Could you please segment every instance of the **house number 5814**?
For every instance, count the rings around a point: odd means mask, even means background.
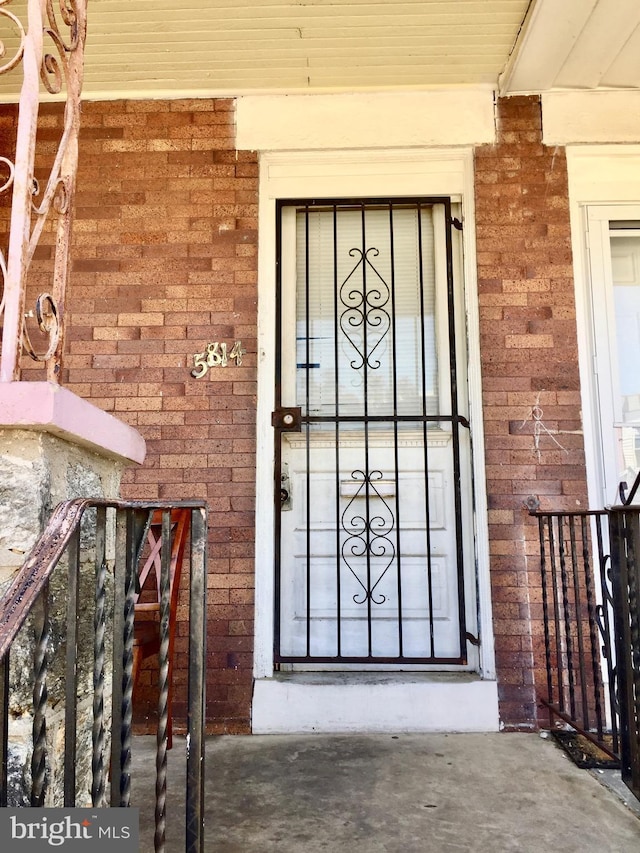
[[[243,349],[241,341],[235,341],[230,351],[226,342],[214,342],[208,344],[205,351],[201,353],[194,354],[193,358],[194,362],[194,368],[191,372],[191,376],[197,379],[204,377],[209,369],[215,367],[227,367],[230,361],[235,361],[237,367],[242,364],[242,356],[247,351]]]

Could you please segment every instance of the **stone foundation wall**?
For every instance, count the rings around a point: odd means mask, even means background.
[[[16,429],[0,429],[0,577],[4,592],[42,531],[51,511],[59,501],[80,497],[118,498],[123,462],[105,457],[46,432]],[[10,658],[9,731],[9,805],[27,805],[31,785],[34,655],[38,630],[38,614],[28,619],[13,645]],[[50,615],[49,664],[47,678],[48,805],[62,805],[64,733],[65,655],[67,628],[67,570],[62,560],[51,576],[49,601]],[[93,536],[93,513],[89,512],[84,521],[81,535],[83,558],[80,581],[80,606],[81,612],[78,665],[78,741],[76,766],[78,805],[90,805],[93,671],[94,554],[89,546]],[[110,685],[106,683],[106,696],[110,695]]]

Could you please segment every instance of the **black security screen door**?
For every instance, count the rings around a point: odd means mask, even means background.
[[[468,422],[458,414],[457,360],[452,232],[456,225],[448,198],[282,201],[277,204],[277,300],[276,409],[273,414],[276,442],[275,662],[307,668],[317,665],[466,664],[463,503],[461,489],[461,458],[468,459]],[[464,485],[470,494],[470,479],[465,466]]]

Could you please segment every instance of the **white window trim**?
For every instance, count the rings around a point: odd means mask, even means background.
[[[470,416],[473,427],[473,477],[476,484],[475,504],[478,616],[481,633],[480,670],[483,679],[495,679],[495,659],[492,623],[486,495],[483,433],[474,219],[474,189],[473,150],[469,148],[453,149],[422,149],[263,153],[260,158],[259,246],[258,261],[259,300],[258,321],[258,376],[256,502],[256,569],[254,675],[257,680],[273,676],[273,547],[274,512],[273,489],[274,431],[270,424],[274,403],[275,256],[276,198],[289,198],[446,195],[462,201],[465,219],[463,236],[465,292],[469,355],[468,375]]]
[[[640,145],[581,145],[566,147],[569,187],[570,217],[575,290],[578,349],[588,494],[590,508],[600,509],[606,501],[611,502],[612,496],[603,494],[604,478],[600,442],[599,413],[593,366],[595,356],[591,312],[591,279],[586,237],[588,207],[603,206],[620,208],[640,204]]]

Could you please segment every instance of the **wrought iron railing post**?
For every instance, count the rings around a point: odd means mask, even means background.
[[[118,736],[111,739],[111,754],[110,758],[111,776],[110,805],[115,808],[120,806],[121,738],[124,723],[122,663],[124,656],[124,630],[126,590],[125,586],[126,560],[126,512],[120,508],[116,513],[115,531],[114,594],[112,669],[113,673],[112,696],[112,732]]]
[[[594,711],[598,736],[602,740],[604,736],[604,718],[602,706],[602,681],[600,667],[600,658],[598,646],[596,607],[594,595],[594,577],[592,557],[592,552],[589,546],[590,540],[587,519],[583,515],[580,519],[581,526],[582,554],[589,635],[589,646],[591,658],[591,676],[593,680],[594,694]],[[583,701],[587,703],[586,665],[583,680]],[[597,517],[596,523],[599,527],[601,518]]]
[[[7,257],[0,253],[0,268],[3,280],[3,295],[0,310],[3,314],[2,349],[0,355],[0,382],[9,382],[21,379],[20,360],[23,348],[33,359],[46,363],[48,380],[59,382],[63,339],[64,295],[68,277],[72,219],[75,184],[86,27],[86,0],[65,0],[56,12],[55,5],[47,0],[27,0],[27,31],[5,1],[0,9],[0,19],[11,22],[20,36],[20,44],[14,56],[0,68],[0,74],[23,64],[23,81],[19,103],[15,163],[2,156],[3,165],[9,169],[9,177],[0,188],[0,192],[12,189],[10,229]],[[30,341],[25,312],[26,290],[30,265],[45,224],[51,213],[58,217],[51,293],[41,293],[36,302],[35,315],[40,331],[49,337],[45,353],[38,353]],[[41,81],[49,93],[60,94],[66,85],[66,100],[61,138],[46,186],[38,202],[39,188],[34,176],[40,87]]]
[[[549,702],[553,704],[553,689],[551,643],[549,609],[548,582],[547,558],[544,531],[545,527],[545,516],[538,516],[538,524],[542,594],[543,616],[543,630],[544,636],[547,691]],[[551,524],[551,519],[546,519],[547,524]],[[550,724],[552,721],[550,710]]]
[[[538,697],[549,710],[551,728],[559,719],[599,745],[602,750],[613,757],[617,748],[617,724],[613,682],[612,643],[608,632],[611,596],[606,587],[606,560],[604,556],[602,521],[606,516],[604,511],[549,512],[530,509],[530,513],[538,518],[545,663],[546,671],[546,696],[543,687]],[[605,661],[608,673],[613,745],[606,735],[603,715],[604,685],[600,669]],[[595,593],[598,568],[603,598],[601,606],[596,603]],[[597,567],[592,556],[595,552],[598,556]]]
[[[188,703],[188,722],[189,740],[187,747],[186,853],[204,853],[204,764],[205,758],[204,731],[205,713],[206,661],[206,596],[207,526],[206,511],[202,508],[192,510],[191,521],[191,546],[189,654]]]
[[[47,758],[46,731],[46,710],[48,694],[47,686],[49,626],[49,583],[47,579],[40,596],[40,611],[35,626],[34,670],[35,679],[33,690],[33,743],[31,765],[31,807],[44,807],[47,782],[46,764]]]
[[[76,755],[77,721],[78,671],[78,634],[80,559],[80,526],[78,526],[70,540],[68,551],[67,582],[66,645],[65,698],[64,806],[74,807],[76,803]]]
[[[158,718],[156,764],[156,794],[154,846],[157,853],[163,853],[165,848],[166,822],[167,770],[169,679],[169,638],[170,616],[170,567],[171,515],[170,511],[164,511],[162,517],[162,552],[160,572],[160,645],[158,655],[159,681]]]
[[[19,364],[25,308],[27,260],[31,227],[31,215],[34,186],[34,166],[40,85],[39,72],[42,63],[43,41],[43,3],[32,0],[28,3],[27,33],[23,39],[22,58],[24,72],[23,83],[20,97],[14,169],[9,241],[3,296],[4,306],[2,345],[0,360],[0,382],[14,381],[20,378]]]
[[[31,806],[42,806],[59,795],[58,766],[63,770],[62,786],[66,805],[75,805],[76,792],[86,783],[94,807],[107,805],[105,791],[108,775],[111,780],[110,806],[126,807],[132,804],[132,674],[138,570],[145,560],[160,558],[161,589],[159,645],[159,721],[156,755],[156,832],[153,846],[160,853],[165,849],[166,804],[168,791],[167,752],[171,722],[172,632],[174,628],[178,570],[189,533],[189,523],[176,524],[173,510],[180,519],[191,519],[190,573],[186,761],[187,779],[185,849],[190,853],[204,853],[204,759],[207,511],[202,503],[185,501],[170,504],[79,499],[60,504],[54,511],[43,536],[36,543],[0,603],[0,805],[7,805],[9,654],[19,633],[32,618],[34,668],[32,777]],[[78,639],[82,620],[93,627],[93,721],[78,715],[78,682],[85,685],[85,672],[80,680],[78,666],[83,660]],[[54,741],[59,712],[51,706],[59,694],[47,695],[48,668],[59,674],[58,660],[66,655],[64,706],[65,737],[64,754],[47,753],[47,736]],[[57,611],[49,624],[49,581],[62,560],[62,578],[67,599],[66,614],[67,630],[66,653],[58,653],[59,615]],[[105,760],[107,732],[104,715],[107,623],[113,627],[111,756]],[[75,765],[79,726],[92,735],[91,780],[86,766],[83,778]],[[95,611],[80,605],[79,588],[89,566],[95,583]],[[160,511],[163,517],[161,541],[155,543],[149,533],[152,519]],[[95,524],[80,526],[86,509],[95,510]],[[113,591],[108,580],[113,537]],[[48,731],[48,714],[52,714],[53,724]],[[108,600],[113,592],[113,615]],[[87,530],[95,530],[93,543]],[[155,627],[152,619],[142,624]],[[149,603],[142,601],[140,611]]]
[[[0,808],[5,808],[8,804],[8,792],[7,788],[8,780],[8,751],[9,695],[10,690],[9,679],[9,655],[0,658]]]
[[[614,625],[618,700],[620,711],[620,750],[622,778],[636,797],[640,798],[640,542],[640,507],[613,507],[609,513],[609,520],[611,543],[611,565],[614,611]]]
[[[106,591],[105,587],[107,571],[106,562],[106,535],[107,511],[105,507],[98,507],[96,513],[95,574],[94,646],[93,705],[92,750],[92,783],[91,790],[92,806],[99,807],[105,805],[105,769],[104,760],[105,738],[104,711],[106,639]]]

